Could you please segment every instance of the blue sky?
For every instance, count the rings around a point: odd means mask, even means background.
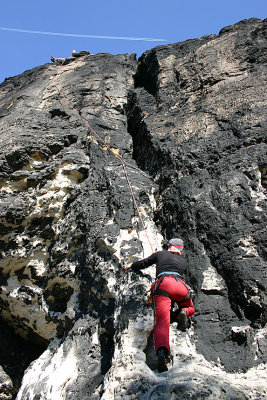
[[[47,0],[43,1],[33,0],[11,0],[1,2],[0,27],[33,31],[91,35],[165,39],[165,42],[137,40],[122,40],[87,38],[36,34],[10,31],[0,29],[0,46],[1,56],[0,83],[6,78],[21,73],[36,66],[50,62],[51,55],[58,57],[68,57],[73,49],[90,51],[92,53],[106,52],[114,54],[127,53],[137,53],[138,58],[144,51],[159,45],[178,42],[212,33],[217,34],[222,27],[233,24],[241,20],[254,17],[262,19],[267,18],[267,0],[193,0],[189,1],[181,0],[137,0],[133,1],[121,0]]]

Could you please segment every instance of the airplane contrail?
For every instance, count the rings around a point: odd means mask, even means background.
[[[147,41],[162,42],[166,41],[166,39],[156,38],[149,38],[135,37],[113,36],[91,35],[78,34],[70,33],[64,33],[50,32],[40,31],[30,30],[20,29],[14,28],[0,27],[0,30],[16,32],[33,34],[50,35],[58,36],[73,37],[85,38],[100,39],[105,39],[122,40],[143,41]]]

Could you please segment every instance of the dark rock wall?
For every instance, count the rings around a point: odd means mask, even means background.
[[[223,29],[218,36],[213,35],[167,46],[162,46],[147,52],[141,58],[135,81],[136,89],[130,94],[129,107],[129,130],[133,138],[133,155],[139,166],[151,174],[159,186],[158,208],[155,216],[157,223],[165,237],[183,236],[186,242],[186,254],[189,260],[192,283],[197,293],[196,334],[198,338],[197,348],[207,357],[216,360],[218,356],[231,369],[245,368],[254,363],[255,354],[249,354],[246,347],[251,337],[243,338],[242,345],[232,341],[231,326],[245,323],[256,329],[266,324],[266,222],[266,156],[267,148],[266,93],[266,24],[258,20],[241,22],[232,27]],[[209,290],[202,288],[204,271],[210,263],[225,282],[224,290]],[[234,364],[232,360],[233,354],[237,354]]]
[[[136,215],[120,163],[88,129],[63,100],[54,87],[59,66],[47,65],[5,81],[1,86],[2,99],[1,138],[1,255],[2,259],[1,280],[1,316],[8,321],[27,339],[34,337],[40,341],[49,341],[56,337],[63,337],[81,315],[91,312],[96,321],[101,320],[100,340],[102,348],[102,373],[106,372],[110,365],[114,345],[112,339],[114,331],[113,323],[114,301],[107,288],[108,266],[98,267],[102,260],[117,264],[118,258],[113,247],[117,240],[121,229],[132,229],[132,220]],[[132,183],[147,188],[151,186],[148,178],[140,178],[137,166],[131,160],[131,138],[127,130],[127,120],[124,108],[127,101],[127,93],[133,86],[133,76],[137,62],[133,55],[114,56],[103,54],[95,56],[87,56],[63,67],[57,81],[66,96],[83,118],[89,120],[91,125],[114,151],[120,150],[127,164],[129,158],[130,178]],[[140,245],[133,243],[131,250],[133,254],[140,249]]]
[[[189,267],[187,280],[195,290],[196,313],[193,322],[191,339],[200,355],[231,372],[245,371],[266,361],[266,258],[267,254],[266,219],[267,151],[266,138],[266,21],[252,19],[224,28],[219,34],[156,48],[144,53],[137,63],[134,55],[84,54],[70,59],[62,66],[47,64],[5,81],[0,86],[0,233],[1,263],[0,312],[3,323],[8,322],[22,336],[40,349],[52,342],[45,355],[31,367],[39,377],[33,392],[46,399],[122,398],[108,387],[116,362],[122,366],[124,361],[116,361],[126,345],[125,332],[136,336],[137,348],[149,352],[145,342],[151,331],[150,312],[146,310],[144,300],[153,274],[128,275],[123,272],[122,264],[151,253],[133,202],[122,165],[116,155],[123,157],[139,208],[155,251],[160,248],[162,234],[165,240],[178,235],[184,239]],[[54,385],[49,365],[57,357],[64,366],[69,352],[75,360],[75,374],[61,372],[65,380]],[[55,83],[81,116],[108,145],[109,149],[101,142],[57,91]],[[18,399],[27,399],[33,387],[26,374]],[[123,398],[130,398],[135,383],[125,384]],[[147,378],[140,381],[140,393],[147,393]],[[174,390],[167,388],[170,396],[179,393],[176,385]],[[157,387],[158,398],[162,398],[162,390]],[[197,387],[196,398],[203,398]],[[214,388],[207,390],[215,398]],[[140,315],[145,315],[145,322],[140,322]]]
[[[37,345],[32,341],[26,341],[17,335],[15,333],[13,329],[1,321],[0,324],[0,344],[1,348],[0,355],[0,398],[8,399],[16,396],[21,384],[21,381],[25,370],[31,362],[40,356],[46,348],[46,346]]]

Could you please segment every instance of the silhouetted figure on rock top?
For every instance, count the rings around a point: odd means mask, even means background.
[[[141,260],[127,265],[124,270],[129,270],[138,271],[146,268],[156,263],[156,278],[155,285],[153,289],[153,297],[156,316],[156,323],[154,329],[154,336],[155,350],[158,357],[158,372],[167,371],[166,359],[170,353],[169,336],[169,330],[171,319],[171,311],[172,301],[178,304],[179,309],[172,314],[172,322],[178,322],[177,328],[184,332],[189,325],[188,318],[194,316],[195,310],[191,295],[191,290],[184,281],[182,277],[188,266],[187,262],[182,255],[184,245],[182,240],[178,238],[174,238],[169,241],[168,250],[157,251],[147,258]]]
[[[51,61],[55,63],[59,62],[60,63],[64,61],[65,60],[67,59],[65,58],[56,58],[52,56],[51,57]]]
[[[81,51],[77,53],[75,49],[71,51],[73,52],[72,53],[71,57],[65,58],[56,58],[53,56],[51,56],[51,60],[53,63],[57,63],[61,64],[62,63],[67,64],[77,58],[82,57],[88,55],[90,55],[90,52],[86,51]]]

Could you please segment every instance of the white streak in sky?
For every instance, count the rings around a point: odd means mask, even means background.
[[[115,36],[111,36],[89,35],[78,34],[68,33],[57,33],[53,32],[37,31],[20,29],[12,28],[0,27],[0,30],[16,32],[33,34],[50,35],[58,36],[73,37],[85,38],[100,39],[106,39],[121,40],[142,41],[164,42],[167,39],[153,38],[146,38]]]

